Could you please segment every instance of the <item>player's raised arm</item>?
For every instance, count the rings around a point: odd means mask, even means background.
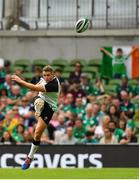
[[[31,83],[29,83],[21,79],[21,78],[16,75],[12,75],[12,80],[15,81],[21,85],[29,89],[35,91],[39,91],[37,92],[41,91],[39,92],[45,92],[45,91],[44,87],[40,84],[37,84],[35,85]]]
[[[100,48],[100,51],[105,53],[107,55],[112,58],[113,57],[111,53],[104,48]]]

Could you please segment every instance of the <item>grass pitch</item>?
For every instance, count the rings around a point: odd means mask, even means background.
[[[47,168],[39,169],[31,169],[24,171],[20,169],[13,168],[11,169],[0,169],[0,179],[139,179],[139,168],[109,168],[95,169],[91,168],[81,169],[45,169]]]

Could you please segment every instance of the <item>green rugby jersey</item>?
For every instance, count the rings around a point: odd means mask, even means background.
[[[122,74],[126,74],[126,67],[124,63],[128,58],[128,56],[126,56],[118,57],[113,55],[112,59],[113,69],[113,74],[118,74],[116,73],[120,74],[118,73]]]

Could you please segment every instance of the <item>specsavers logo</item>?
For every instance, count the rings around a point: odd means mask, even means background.
[[[85,167],[85,163],[86,161],[89,165],[89,167],[103,168],[103,164],[101,160],[102,156],[102,155],[98,153],[90,154],[87,153],[83,154],[78,154],[76,157],[74,154],[68,153],[64,153],[66,154],[56,154],[52,155],[48,154],[35,154],[34,159],[32,162],[31,167],[32,168],[36,167],[41,168],[47,167],[48,168],[55,168],[59,167],[64,168],[75,168],[75,167],[79,168],[83,168]],[[26,154],[20,153],[19,153],[15,155],[11,153],[5,153],[1,155],[0,160],[0,167],[3,168],[8,168],[17,167],[21,166],[24,162],[25,157],[26,159]]]

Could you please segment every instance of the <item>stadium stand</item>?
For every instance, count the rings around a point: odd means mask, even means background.
[[[100,79],[101,75],[95,66],[90,66],[86,63],[81,70],[81,74],[78,78],[78,82],[70,82],[70,76],[75,70],[76,64],[72,62],[72,66],[67,66],[67,61],[65,60],[61,61],[61,65],[56,59],[52,64],[56,65],[56,69],[65,67],[62,72],[62,76],[61,86],[62,88],[59,100],[59,111],[55,113],[50,124],[51,125],[42,137],[42,143],[60,144],[91,143],[104,143],[106,128],[104,132],[103,127],[107,127],[111,126],[110,122],[114,120],[115,127],[111,135],[117,140],[113,141],[109,141],[109,143],[122,143],[126,135],[126,129],[130,128],[133,136],[139,137],[138,133],[139,125],[138,111],[139,105],[138,90],[135,94],[135,89],[138,88],[138,79],[130,80],[126,83],[133,87],[132,96],[130,96],[128,91],[124,90],[120,90],[120,97],[116,88],[121,86],[122,79],[110,79],[107,85],[104,80]],[[34,94],[26,89],[22,88],[10,81],[10,74],[6,74],[5,67],[3,67],[1,71],[0,82],[1,80],[0,95],[0,142],[7,143],[21,143],[31,142],[31,135],[34,129],[35,123],[35,117],[31,109],[32,104],[31,103],[34,97]],[[25,71],[24,67],[28,66],[28,60],[24,62],[19,60],[9,66],[11,67],[11,72],[13,72],[13,67],[24,72],[19,75],[28,81],[32,82],[33,77],[36,76],[34,71]],[[31,64],[43,67],[45,65],[50,61],[44,60],[41,61],[37,60]],[[72,141],[69,140],[69,130],[72,134]],[[128,142],[132,142],[132,138],[130,137]],[[122,122],[124,122],[124,126],[122,126]],[[29,134],[28,139],[26,134]],[[5,139],[7,135],[9,138]],[[3,71],[3,77],[1,76]],[[135,137],[133,141],[135,143]],[[95,76],[91,75],[95,74]]]

